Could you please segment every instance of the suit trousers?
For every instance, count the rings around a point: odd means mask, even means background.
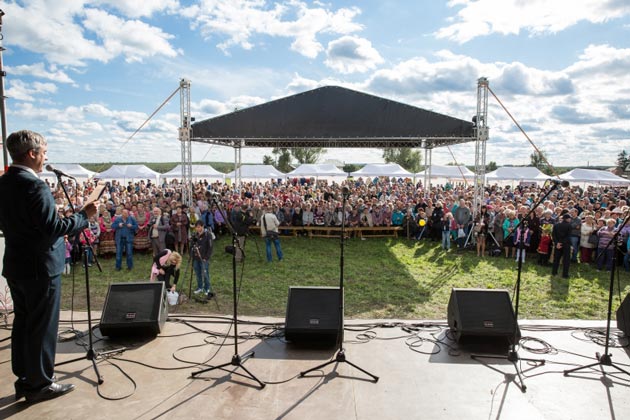
[[[14,319],[12,333],[11,352],[13,373],[18,377],[18,386],[25,392],[38,391],[51,384],[54,370],[59,320],[61,289],[61,274],[47,279],[7,279],[10,288],[14,306]]]

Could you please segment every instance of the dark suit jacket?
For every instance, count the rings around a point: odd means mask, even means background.
[[[32,173],[21,168],[11,166],[7,172],[0,177],[0,228],[5,234],[5,250],[3,272],[4,277],[14,279],[31,278],[35,279],[52,277],[62,274],[65,262],[65,249],[63,236],[76,234],[88,226],[88,218],[84,211],[67,218],[60,218],[49,186]]]

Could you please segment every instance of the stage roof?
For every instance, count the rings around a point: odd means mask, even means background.
[[[337,86],[326,86],[223,115],[192,124],[192,141],[203,142],[235,147],[358,147],[373,148],[396,147],[421,147],[430,148],[475,141],[473,123],[383,98]]]

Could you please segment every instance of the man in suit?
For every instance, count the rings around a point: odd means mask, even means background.
[[[61,287],[61,276],[65,263],[64,235],[74,235],[87,228],[89,218],[96,215],[97,208],[94,203],[87,203],[80,212],[65,218],[58,217],[54,199],[49,186],[37,176],[47,159],[47,141],[39,134],[26,129],[11,134],[7,139],[6,146],[13,163],[0,180],[0,228],[5,234],[5,249],[3,274],[9,285],[14,305],[14,318],[12,332],[12,369],[17,378],[15,383],[16,401],[24,397],[29,402],[36,402],[57,397],[73,390],[75,385],[58,383],[54,378],[54,369],[59,318]]]
[[[569,278],[569,268],[571,260],[571,242],[570,238],[571,232],[571,216],[569,213],[565,213],[562,217],[562,222],[554,225],[552,231],[552,238],[555,250],[554,253],[552,271],[552,275],[557,275],[561,258],[563,265],[562,278]]]
[[[130,215],[128,209],[123,209],[120,216],[114,219],[112,223],[112,228],[115,232],[116,254],[116,269],[117,271],[121,270],[122,262],[122,254],[124,249],[126,255],[126,259],[127,269],[130,270],[133,268],[133,242],[135,234],[138,230],[138,226],[135,218]]]

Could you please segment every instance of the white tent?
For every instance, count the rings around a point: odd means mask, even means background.
[[[302,164],[297,168],[290,172],[285,175],[288,177],[313,177],[318,178],[323,177],[327,178],[336,177],[347,177],[348,173],[344,172],[332,164]]]
[[[413,174],[409,172],[397,164],[367,164],[361,169],[350,174],[353,177],[370,177],[374,176],[379,177],[413,177]]]
[[[474,177],[474,172],[470,171],[467,167],[463,165],[457,166],[448,166],[430,165],[430,174],[431,178],[462,179],[468,179],[472,180]],[[415,174],[416,178],[424,177],[427,170]]]
[[[224,180],[225,174],[216,170],[212,166],[208,165],[192,165],[192,179],[217,179]],[[177,165],[176,167],[169,171],[161,175],[161,179],[167,178],[171,178],[182,179],[182,165]]]
[[[146,179],[150,179],[156,183],[159,181],[160,174],[144,165],[114,165],[106,170],[95,175],[96,178],[108,180],[109,179],[121,180],[125,182],[130,181]]]
[[[604,170],[584,169],[577,168],[563,174],[559,175],[559,178],[572,182],[578,182],[595,184],[616,185],[626,185],[630,184],[630,180],[618,176],[610,172]]]
[[[502,167],[485,175],[487,182],[505,181],[533,181],[531,182],[543,181],[549,178],[549,176],[543,173],[537,167]]]
[[[264,180],[284,178],[285,174],[279,171],[271,165],[241,165],[240,170],[240,176],[242,180]],[[236,171],[233,171],[225,175],[226,180],[228,178],[235,181],[236,175]]]
[[[53,164],[52,166],[56,169],[60,170],[66,174],[78,179],[88,179],[92,177],[95,173],[95,172],[88,170],[80,165],[78,164]],[[45,169],[39,174],[40,178],[56,178],[55,174]]]

